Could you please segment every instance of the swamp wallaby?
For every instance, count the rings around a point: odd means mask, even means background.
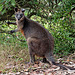
[[[53,55],[54,41],[53,37],[52,36],[48,31],[49,30],[46,30],[43,26],[36,22],[31,20],[24,16],[24,9],[20,10],[22,9],[15,8],[15,13],[16,23],[11,23],[13,24],[17,24],[17,29],[9,31],[11,32],[9,33],[13,33],[19,31],[24,35],[27,41],[29,51],[30,57],[30,62],[33,63],[35,62],[35,55],[40,57],[44,57],[43,58],[44,63],[45,61],[49,61],[48,62],[58,66],[60,66],[60,68],[65,69],[69,68],[70,69],[75,69],[67,66],[65,66],[63,65],[55,62]],[[7,23],[10,24],[10,22]]]

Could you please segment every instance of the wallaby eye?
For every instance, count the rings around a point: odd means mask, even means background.
[[[19,14],[16,14],[16,18],[18,15]]]

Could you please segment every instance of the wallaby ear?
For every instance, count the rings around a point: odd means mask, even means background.
[[[14,10],[16,13],[18,10],[17,6]]]
[[[24,10],[26,9],[21,9],[22,12],[26,11]]]

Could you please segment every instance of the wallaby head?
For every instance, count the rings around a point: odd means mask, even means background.
[[[20,9],[16,8],[14,9],[15,11],[15,17],[17,21],[21,21],[24,17],[24,13],[25,9]]]

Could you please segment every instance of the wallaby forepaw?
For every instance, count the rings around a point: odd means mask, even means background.
[[[12,30],[8,33],[14,33],[16,31]]]
[[[9,21],[5,23],[7,23],[9,26],[10,22]]]

